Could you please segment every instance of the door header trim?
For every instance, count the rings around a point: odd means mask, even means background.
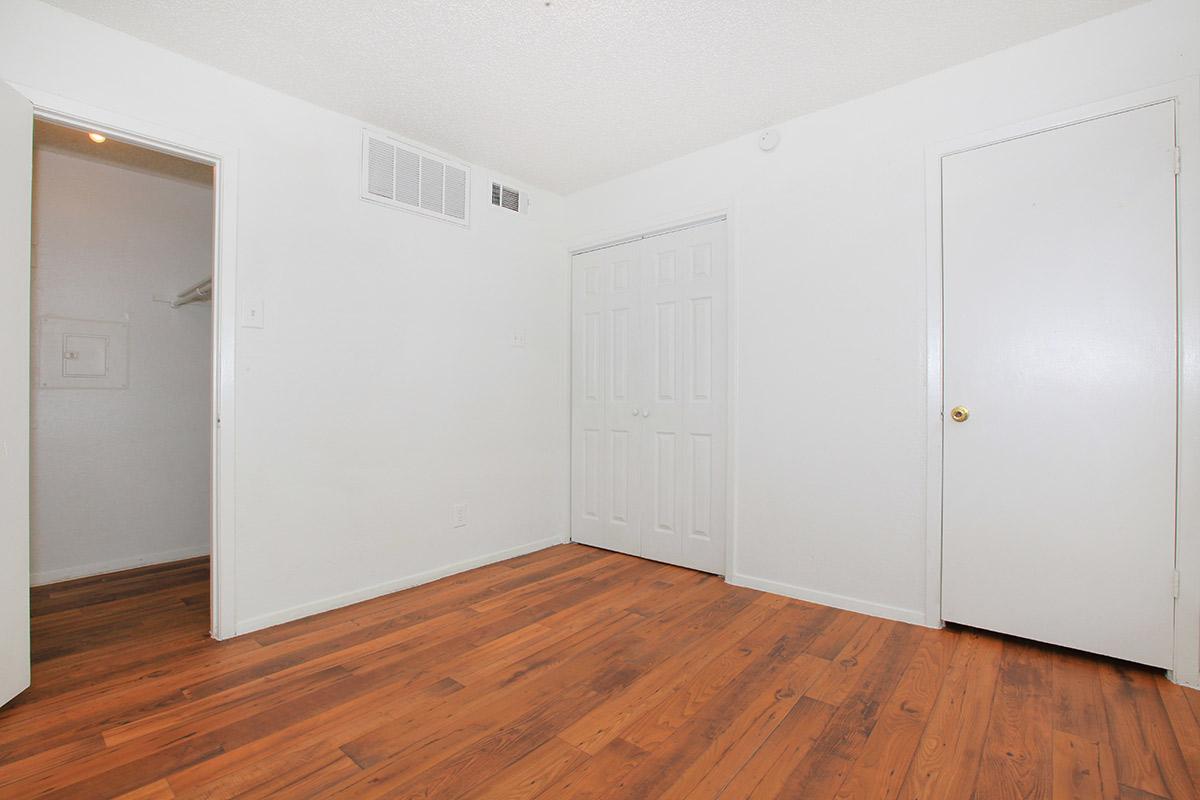
[[[589,253],[655,237],[661,236],[726,220],[727,214],[719,214],[710,217],[668,227],[660,228],[638,235],[634,235],[569,251],[570,256],[574,256]]]

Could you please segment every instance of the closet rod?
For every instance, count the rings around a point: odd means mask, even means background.
[[[212,287],[212,278],[207,278],[190,287],[177,295],[175,299],[170,302],[171,307],[176,308],[195,302],[203,302],[211,299]]]

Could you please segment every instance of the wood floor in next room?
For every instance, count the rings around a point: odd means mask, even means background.
[[[476,570],[413,589],[221,643],[207,639],[207,564],[198,560],[40,588],[33,595],[34,686],[0,714],[0,796],[72,798],[383,797],[410,798],[734,798],[1196,798],[1200,780],[1200,695],[1135,666],[971,631],[922,629],[729,586],[717,577],[568,544]]]

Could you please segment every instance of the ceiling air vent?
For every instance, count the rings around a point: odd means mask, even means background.
[[[362,199],[463,225],[469,225],[469,167],[386,135],[363,131],[363,141],[361,195]]]
[[[525,211],[527,207],[527,198],[523,198],[519,190],[501,184],[497,182],[492,182],[491,202],[494,206],[517,212]]]

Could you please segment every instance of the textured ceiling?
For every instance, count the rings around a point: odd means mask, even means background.
[[[1136,4],[1138,0],[726,0],[439,0],[50,0],[58,6],[217,67],[549,189],[565,193],[955,64]]]

